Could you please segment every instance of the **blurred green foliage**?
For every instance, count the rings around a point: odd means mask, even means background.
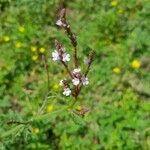
[[[52,149],[75,150],[115,150],[146,150],[150,149],[150,60],[150,35],[150,0],[75,0],[71,1],[67,0],[0,0],[0,149],[4,150],[7,149],[32,149],[47,150]],[[44,113],[51,113],[64,107],[72,99],[68,98],[62,98],[61,89],[58,85],[59,80],[66,76],[66,73],[60,65],[51,61],[50,57],[54,47],[54,40],[59,39],[63,42],[67,50],[71,53],[72,49],[70,48],[71,44],[64,33],[57,29],[55,25],[57,18],[58,10],[62,7],[67,7],[67,18],[78,40],[78,53],[81,63],[86,58],[91,48],[95,50],[95,59],[89,75],[90,85],[83,89],[76,107],[86,106],[91,110],[83,117],[74,113],[70,110],[57,114],[53,114],[49,117],[31,124],[16,126],[16,124],[7,124],[12,120],[24,121],[36,114],[41,106],[47,92],[47,76],[44,68],[43,55],[47,56],[50,76],[50,95]],[[7,131],[13,129],[13,134],[3,139],[1,135]],[[45,52],[41,53],[40,48],[45,48]]]

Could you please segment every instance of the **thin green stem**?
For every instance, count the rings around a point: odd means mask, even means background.
[[[22,124],[20,124],[16,126],[9,130],[4,132],[5,133],[1,133],[0,138],[4,138],[14,134],[16,132],[20,130],[24,125]]]
[[[65,107],[59,110],[56,110],[56,111],[45,114],[33,116],[30,120],[29,118],[29,122],[28,120],[27,122],[31,123],[35,121],[48,120],[51,116],[56,114],[59,113],[63,112],[64,111],[68,110],[69,107]],[[2,139],[14,134],[15,132],[19,131],[22,127],[26,125],[27,124],[20,124],[14,127],[9,130],[2,133],[1,132],[0,139]]]
[[[55,112],[45,113],[47,114],[33,116],[30,120],[31,122],[43,120],[49,119],[51,116],[66,110],[68,109],[68,107],[64,107],[66,108],[63,108],[59,110],[53,111]]]

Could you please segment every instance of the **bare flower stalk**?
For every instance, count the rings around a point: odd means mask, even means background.
[[[86,76],[87,76],[90,69],[91,65],[93,61],[94,56],[94,52],[92,49],[89,55],[88,61],[87,68],[83,76],[86,78]],[[75,98],[77,101],[77,98],[80,92],[82,87],[83,87],[83,83],[81,81],[79,85],[75,87]]]
[[[78,68],[78,64],[77,51],[77,42],[76,37],[71,30],[70,26],[67,22],[66,17],[66,9],[64,8],[60,11],[59,18],[59,22],[60,20],[63,24],[63,26],[61,26],[65,31],[66,32],[68,37],[70,40],[74,50],[74,55],[73,53],[74,59],[74,64],[76,68]]]
[[[89,71],[94,58],[94,51],[92,49],[89,55],[88,62],[88,63],[86,71],[84,75],[86,77]]]
[[[69,68],[68,67],[68,66],[65,62],[61,61],[67,71],[71,78],[73,78],[73,76]]]

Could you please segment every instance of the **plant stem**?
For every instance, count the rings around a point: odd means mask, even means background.
[[[76,103],[78,99],[77,98],[76,96],[73,102],[70,106],[71,107],[68,107],[72,109],[73,107]]]
[[[67,35],[70,40],[74,50],[74,62],[75,68],[78,68],[78,64],[77,51],[77,41],[75,36],[72,32],[70,28],[70,27],[66,21],[65,19],[65,22],[66,26],[64,28],[65,32],[66,30]]]
[[[75,68],[78,68],[78,64],[77,53],[77,47],[75,45],[74,50],[74,58]]]
[[[74,62],[75,68],[78,68],[78,64],[77,51],[77,42],[76,37],[72,31],[69,24],[68,23],[66,19],[66,9],[65,8],[61,10],[59,15],[60,17],[60,21],[61,19],[64,24],[62,27],[65,31],[66,32],[68,37],[70,40],[74,50]]]
[[[61,61],[64,66],[66,69],[71,78],[73,79],[73,76],[70,70],[69,69],[67,64],[63,61]]]
[[[69,108],[67,107],[63,108],[59,110],[56,110],[56,111],[44,114],[40,115],[33,116],[30,120],[31,122],[35,121],[46,120],[44,119],[49,119],[51,116],[66,110]]]
[[[89,60],[87,68],[84,75],[86,77],[90,69],[92,62],[93,62],[94,52],[92,49],[89,55],[89,59],[88,57]]]
[[[10,136],[8,135],[12,135],[15,134],[13,133],[18,131],[25,125],[22,124],[20,124],[15,127],[13,127],[13,128],[9,130],[4,132],[5,133],[1,133],[0,138],[4,138]]]
[[[47,88],[49,92],[50,87],[49,86],[50,82],[49,75],[48,65],[47,60],[45,55],[43,55],[44,66],[46,71],[47,77]]]
[[[50,93],[47,93],[41,107],[40,108],[37,114],[41,114],[42,113],[45,106],[48,100],[48,94]]]
[[[50,81],[49,78],[49,73],[47,60],[45,55],[42,56],[44,62],[44,66],[47,74],[47,93],[41,107],[38,112],[38,114],[41,114],[47,102],[48,98],[47,99],[48,96],[50,87],[49,86]]]
[[[30,120],[29,118],[29,121],[26,122],[31,123],[35,121],[47,120],[48,119],[53,115],[57,114],[58,113],[62,113],[60,112],[68,110],[69,107],[67,107],[69,106],[65,107],[59,110],[56,110],[56,111],[45,114],[33,116]],[[23,126],[28,125],[26,124],[20,124],[14,127],[9,130],[2,133],[1,132],[0,139],[5,138],[9,136],[14,134],[14,132],[16,132],[20,130]]]

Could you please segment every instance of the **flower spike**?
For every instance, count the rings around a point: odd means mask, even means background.
[[[77,98],[80,92],[83,85],[88,85],[89,83],[89,79],[88,81],[87,75],[90,69],[91,65],[93,61],[94,53],[92,49],[89,55],[87,63],[87,67],[85,73],[82,73],[80,68],[77,56],[77,42],[76,37],[73,33],[66,19],[66,10],[65,8],[60,11],[58,20],[56,21],[56,25],[64,29],[67,32],[65,32],[70,40],[73,48],[74,49],[73,54],[74,69],[72,72],[71,69],[69,67],[67,62],[71,61],[70,60],[70,54],[68,54],[65,52],[65,48],[63,46],[59,41],[55,40],[55,46],[56,50],[53,52],[52,53],[52,58],[55,62],[57,60],[61,62],[64,66],[67,72],[71,79],[72,83],[74,87],[72,91],[70,88],[70,83],[68,79],[62,80],[61,80],[59,84],[64,87],[63,95],[68,96],[72,93],[72,95],[77,101]]]

